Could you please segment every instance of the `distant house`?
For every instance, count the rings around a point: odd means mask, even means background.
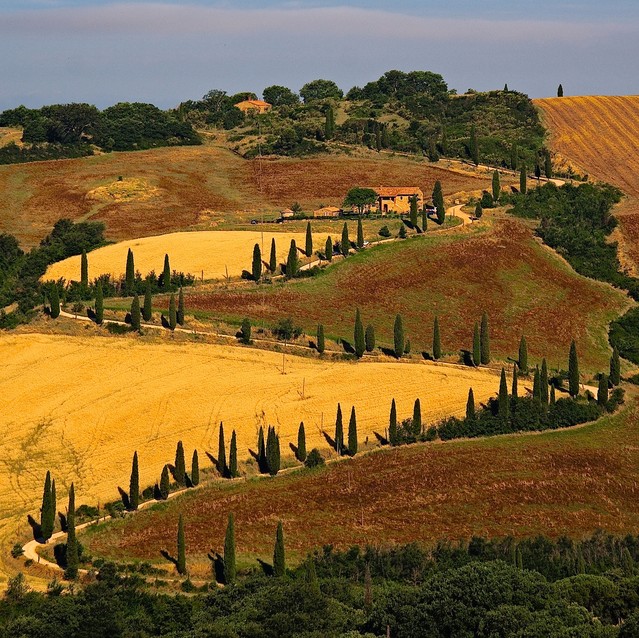
[[[295,215],[294,211],[289,208],[280,211],[280,215],[281,219],[292,219]]]
[[[272,105],[264,101],[260,100],[245,100],[233,105],[245,113],[253,112],[259,114],[267,113],[272,109]]]
[[[422,206],[424,199],[422,190],[417,187],[381,187],[370,187],[376,192],[378,196],[377,204],[378,210],[382,215],[389,213],[405,214],[410,212],[410,202],[413,197],[417,197],[418,208]]]
[[[331,206],[327,206],[313,211],[313,217],[318,218],[335,218],[340,216],[341,209],[336,207]]]

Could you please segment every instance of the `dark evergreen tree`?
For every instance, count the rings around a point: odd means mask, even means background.
[[[241,324],[240,331],[240,339],[241,343],[247,345],[251,344],[251,323],[249,318],[244,318]]]
[[[365,348],[368,353],[373,352],[375,348],[376,343],[374,327],[371,323],[366,327],[365,334]]]
[[[599,406],[606,407],[608,403],[608,377],[604,374],[600,374],[598,383],[597,402]]]
[[[321,592],[317,575],[315,566],[315,562],[312,556],[308,554],[305,564],[305,581],[309,588],[309,589],[314,596],[320,596]]]
[[[323,354],[325,350],[325,342],[324,329],[323,324],[318,324],[317,331],[317,350],[319,354]]]
[[[350,242],[347,223],[345,222],[342,230],[341,249],[342,255],[346,257],[349,253],[350,249]]]
[[[506,376],[504,368],[502,367],[498,400],[498,414],[501,419],[506,422],[509,417],[509,403],[510,405]]]
[[[282,521],[279,521],[277,527],[276,536],[273,559],[273,572],[275,577],[283,577],[285,574],[285,551],[283,529]]]
[[[477,134],[475,125],[472,125],[471,128],[469,148],[469,154],[471,159],[476,166],[479,164],[479,149],[478,145]]]
[[[616,386],[620,384],[621,380],[621,370],[619,352],[617,348],[615,347],[610,361],[609,378],[612,386]]]
[[[133,511],[137,510],[139,506],[140,491],[139,478],[138,455],[136,450],[133,457],[131,474],[130,478],[129,495],[129,509]]]
[[[519,394],[518,391],[518,368],[517,364],[513,364],[513,370],[511,390],[511,395],[513,398],[517,398]]]
[[[326,111],[325,128],[325,132],[324,130],[326,140],[330,140],[334,137],[335,127],[335,118],[334,111],[332,106],[328,106]]]
[[[485,311],[482,316],[480,336],[481,348],[481,364],[486,365],[491,361],[489,327],[488,316]]]
[[[275,273],[277,269],[277,261],[276,244],[275,239],[273,236],[271,244],[269,264],[269,269],[271,273]]]
[[[391,405],[389,421],[389,442],[392,447],[398,444],[397,422],[397,418],[396,403],[393,397]]]
[[[471,386],[469,389],[467,402],[466,409],[466,420],[469,422],[474,422],[476,417],[474,394]]]
[[[280,471],[280,449],[279,438],[275,431],[275,427],[269,427],[266,445],[266,456],[268,468],[268,472],[271,476],[275,476]]]
[[[508,86],[506,83],[503,90],[504,92],[508,92],[509,91]]]
[[[539,155],[536,155],[535,160],[535,164],[534,171],[535,177],[538,181],[539,182],[541,175],[541,168]]]
[[[145,292],[142,313],[143,320],[147,322],[151,320],[152,314],[152,303],[151,282],[147,279],[145,288]]]
[[[564,92],[562,84],[559,84],[557,92],[557,97],[561,98],[562,97],[564,96]]]
[[[87,255],[84,249],[81,256],[81,272],[80,283],[83,295],[85,295],[88,289],[89,278],[88,277],[88,260]]]
[[[440,359],[442,355],[440,331],[438,317],[436,316],[434,320],[433,331],[433,358],[436,360]]]
[[[358,249],[362,249],[364,246],[364,241],[363,226],[361,217],[358,219],[356,244]]]
[[[413,226],[417,226],[418,222],[418,200],[416,194],[410,198],[410,221]]]
[[[96,288],[95,313],[96,316],[95,319],[96,324],[101,325],[103,321],[104,308],[103,301],[103,293],[102,282],[98,281]]]
[[[344,442],[343,423],[341,407],[341,403],[338,403],[336,419],[335,430],[335,435],[334,439],[335,443],[335,448],[338,455],[342,455],[344,451]]]
[[[73,482],[70,487],[67,516],[66,568],[64,574],[68,580],[73,580],[77,578],[79,565],[79,550],[76,535],[76,531],[75,518],[76,514],[75,501],[75,491]]]
[[[262,268],[262,262],[260,246],[256,243],[253,250],[252,267],[252,277],[254,281],[259,282],[261,278]]]
[[[51,288],[50,311],[50,315],[52,319],[57,319],[60,314],[60,301],[58,287],[56,283],[53,283]]]
[[[237,440],[236,431],[233,429],[232,433],[229,452],[229,466],[228,471],[230,478],[237,478],[239,475],[237,453]]]
[[[176,308],[175,295],[171,294],[169,302],[169,308],[168,312],[169,316],[169,326],[171,330],[174,330],[177,324],[177,313]]]
[[[428,215],[427,210],[425,204],[422,208],[421,217],[422,231],[425,232],[427,231],[428,219]]]
[[[546,406],[549,401],[549,381],[547,363],[545,358],[543,358],[540,373],[540,398],[542,405]]]
[[[125,274],[125,296],[131,296],[135,289],[135,275],[134,258],[132,250],[129,247],[127,254]]]
[[[162,500],[166,500],[170,492],[170,481],[169,470],[167,465],[165,465],[162,470],[159,488],[160,495]]]
[[[228,477],[228,467],[226,458],[225,439],[224,431],[223,427],[223,423],[221,421],[219,430],[218,443],[217,470],[222,477]]]
[[[356,413],[354,405],[352,409],[349,422],[348,439],[348,454],[351,456],[356,456],[358,449],[358,437],[357,432]]]
[[[362,323],[359,309],[357,309],[356,312],[354,332],[354,342],[355,354],[358,359],[362,357],[365,351],[365,339],[363,323]]]
[[[501,185],[499,172],[496,169],[493,173],[492,182],[492,191],[493,199],[496,203],[500,199],[501,195]]]
[[[268,468],[267,464],[265,440],[263,427],[261,425],[258,434],[258,440],[257,445],[258,451],[257,456],[258,466],[261,473],[268,473]]]
[[[46,541],[50,538],[53,532],[55,520],[55,506],[52,501],[52,488],[51,475],[50,471],[47,471],[44,484],[40,522],[42,538]]]
[[[182,487],[186,484],[186,468],[184,450],[182,441],[178,441],[176,449],[175,462],[174,466],[175,468],[175,480],[178,485]]]
[[[434,188],[432,195],[433,204],[437,209],[437,218],[440,225],[444,223],[446,214],[443,195],[443,191],[441,183],[438,179],[435,183]]]
[[[236,565],[236,550],[234,524],[234,513],[229,513],[228,520],[225,536],[224,547],[224,585],[232,585],[235,583],[237,574]]]
[[[481,202],[477,202],[474,212],[474,216],[476,219],[480,219],[483,215],[483,208]]]
[[[395,319],[393,332],[394,338],[394,351],[396,358],[401,358],[404,352],[405,342],[405,338],[402,319],[401,315],[397,314]]]
[[[547,150],[545,154],[544,165],[544,172],[547,179],[552,179],[553,175],[553,170],[552,161],[550,153]]]
[[[539,366],[536,366],[535,371],[533,377],[533,398],[536,403],[541,404],[541,386]]]
[[[130,310],[131,322],[131,329],[139,332],[141,325],[141,316],[139,298],[135,292],[132,301]]]
[[[412,431],[415,436],[419,436],[422,431],[421,405],[419,397],[415,401],[412,422]]]
[[[522,335],[519,346],[518,361],[518,366],[521,371],[526,375],[528,371],[528,361],[527,344],[525,336]]]
[[[171,289],[171,271],[169,258],[168,254],[165,254],[164,261],[162,279],[162,287],[166,290]]]
[[[578,396],[579,392],[579,370],[577,350],[574,339],[571,343],[569,357],[569,392],[572,397]]]
[[[291,278],[297,276],[299,269],[299,260],[297,250],[296,243],[293,238],[290,245],[286,268],[286,273],[287,277]]]
[[[186,567],[186,554],[185,533],[183,517],[181,513],[179,516],[177,538],[177,554],[176,567],[179,574],[184,576],[187,572]]]
[[[194,487],[198,485],[200,481],[199,460],[197,449],[195,449],[192,456],[191,473],[191,483]]]
[[[176,318],[176,323],[183,327],[185,320],[185,305],[183,291],[180,286],[178,296],[178,304]]]
[[[525,163],[522,163],[520,170],[520,190],[521,194],[527,194],[527,168]]]
[[[515,142],[511,145],[510,160],[510,168],[514,171],[516,171],[519,165],[519,157],[518,148]]]
[[[307,459],[306,440],[304,423],[302,421],[298,429],[297,446],[297,452],[296,454],[297,460],[303,463]]]
[[[399,229],[398,236],[401,239],[405,239],[407,235],[405,225],[402,224]]]
[[[55,479],[52,479],[51,484],[51,504],[50,515],[51,523],[50,527],[52,531],[54,531],[57,512],[57,502],[56,483]]]
[[[406,339],[404,347],[404,354],[408,355],[411,351],[411,346],[410,339]]]
[[[479,326],[476,321],[474,326],[473,341],[473,362],[475,366],[479,366],[481,363],[481,339]]]
[[[554,404],[556,401],[556,394],[555,387],[556,386],[552,385],[550,387],[550,404]]]
[[[326,240],[325,251],[325,256],[327,261],[332,261],[333,255],[333,247],[332,240],[330,236],[328,236]]]

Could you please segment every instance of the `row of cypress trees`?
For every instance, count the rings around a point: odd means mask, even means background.
[[[487,313],[485,311],[482,316],[480,325],[476,322],[474,326],[473,343],[472,358],[475,366],[486,365],[491,361],[489,322]]]
[[[334,442],[333,447],[338,455],[342,455],[355,456],[358,451],[358,443],[357,422],[355,406],[352,406],[349,422],[347,440],[345,441],[344,436],[343,417],[340,403],[338,403],[336,416]]]
[[[218,454],[215,465],[218,472],[224,478],[235,478],[239,476],[237,454],[237,439],[235,429],[232,432],[229,449],[228,463],[227,463],[225,439],[223,423],[220,423],[218,442]]]
[[[254,455],[257,461],[259,471],[263,474],[269,474],[274,477],[279,471],[281,463],[280,441],[279,436],[273,426],[268,426],[267,435],[266,440],[264,436],[264,430],[261,425],[258,434],[257,453]]]
[[[124,296],[133,296],[136,291],[135,280],[135,269],[133,252],[129,247],[127,254],[125,273],[125,279]],[[160,277],[160,286],[164,291],[172,290],[170,261],[168,254],[165,254],[164,260],[163,271]],[[87,266],[87,286],[88,284],[88,263]]]

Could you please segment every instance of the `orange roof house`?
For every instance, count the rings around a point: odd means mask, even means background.
[[[418,208],[422,206],[424,199],[422,190],[417,187],[381,187],[371,187],[378,194],[378,211],[383,215],[390,213],[404,214],[410,212],[410,202],[413,197],[417,197]]]
[[[313,215],[315,218],[328,217],[339,217],[342,209],[335,207],[331,206],[327,206],[313,211]]]
[[[245,100],[233,105],[244,113],[253,112],[260,114],[266,113],[270,111],[273,105],[261,100]]]

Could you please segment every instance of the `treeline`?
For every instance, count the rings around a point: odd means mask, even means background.
[[[29,109],[23,106],[0,113],[0,126],[19,127],[23,129],[22,141],[28,146],[20,148],[13,143],[0,150],[0,163],[6,163],[91,155],[93,146],[105,151],[117,151],[147,149],[161,146],[201,144],[201,140],[189,122],[183,121],[176,112],[163,111],[151,104],[141,103],[120,103],[101,111],[92,105],[79,103],[46,106],[39,109]]]

